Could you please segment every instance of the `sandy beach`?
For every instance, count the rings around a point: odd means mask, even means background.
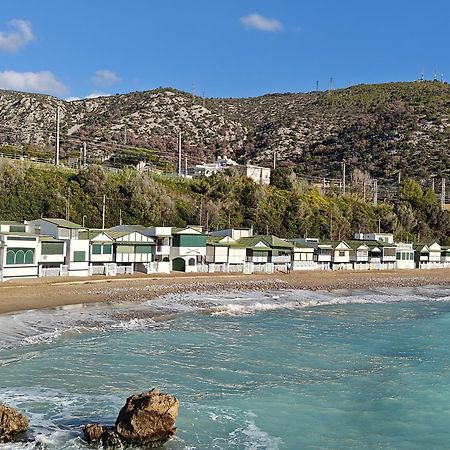
[[[420,270],[412,270],[369,272],[348,272],[344,271],[328,272],[295,272],[288,274],[279,272],[269,275],[203,274],[137,275],[126,277],[53,278],[30,280],[17,280],[1,283],[0,288],[0,314],[24,310],[48,308],[73,304],[103,302],[115,302],[148,299],[171,293],[203,292],[208,293],[230,290],[246,290],[295,289],[318,290],[357,289],[384,287],[410,287],[432,285],[450,285],[450,269]]]

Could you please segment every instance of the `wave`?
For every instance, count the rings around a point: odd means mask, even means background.
[[[450,288],[440,287],[421,287],[391,289],[383,288],[364,290],[343,290],[330,292],[320,291],[292,290],[257,292],[242,292],[234,291],[211,295],[199,294],[172,294],[139,303],[131,303],[78,305],[48,310],[35,310],[0,316],[0,349],[49,344],[75,334],[93,332],[136,331],[165,326],[168,320],[182,315],[203,314],[215,316],[236,316],[283,310],[289,310],[355,304],[380,304],[396,302],[414,302],[425,301],[450,302]],[[0,360],[0,366],[8,364],[15,359],[10,356]]]

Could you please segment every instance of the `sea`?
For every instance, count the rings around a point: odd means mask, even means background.
[[[25,441],[0,445],[0,449],[88,449],[82,438],[82,426],[90,421],[111,425],[128,396],[156,387],[177,397],[180,403],[176,437],[164,445],[166,450],[219,449],[450,449],[450,287],[423,287],[418,288],[325,291],[317,292],[294,290],[171,295],[152,300],[130,303],[79,305],[55,309],[22,312],[0,316],[0,401],[19,409],[29,417],[31,426]]]

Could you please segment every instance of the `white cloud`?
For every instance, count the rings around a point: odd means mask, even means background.
[[[117,83],[121,81],[119,77],[113,71],[107,70],[97,70],[91,80],[93,84],[101,86],[109,86]]]
[[[66,95],[69,89],[61,82],[49,71],[33,72],[26,72],[4,71],[0,73],[0,89],[22,91],[36,93],[41,93],[57,95]]]
[[[106,97],[111,96],[114,94],[110,94],[98,92],[92,92],[92,93],[83,97],[79,97],[73,96],[66,98],[65,101],[69,102],[82,100],[87,99],[95,99],[99,97]]]
[[[113,95],[111,94],[104,93],[98,92],[94,92],[83,98],[90,99],[94,99],[100,97],[107,97]]]
[[[0,50],[7,52],[14,53],[21,48],[25,46],[31,41],[35,39],[30,22],[22,20],[15,19],[8,22],[9,27],[13,29],[10,31],[0,31]]]
[[[265,17],[256,13],[254,13],[247,16],[240,17],[240,22],[248,29],[250,29],[267,32],[273,32],[282,31],[284,27],[282,23],[277,20],[273,18]]]

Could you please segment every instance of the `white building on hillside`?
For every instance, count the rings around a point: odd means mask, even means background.
[[[270,184],[271,169],[270,168],[247,164],[248,165],[241,165],[236,162],[235,161],[224,156],[219,156],[214,163],[204,163],[192,166],[187,169],[187,175],[192,177],[203,176],[209,177],[215,173],[223,172],[229,168],[233,168],[242,176],[250,178],[257,183]]]

